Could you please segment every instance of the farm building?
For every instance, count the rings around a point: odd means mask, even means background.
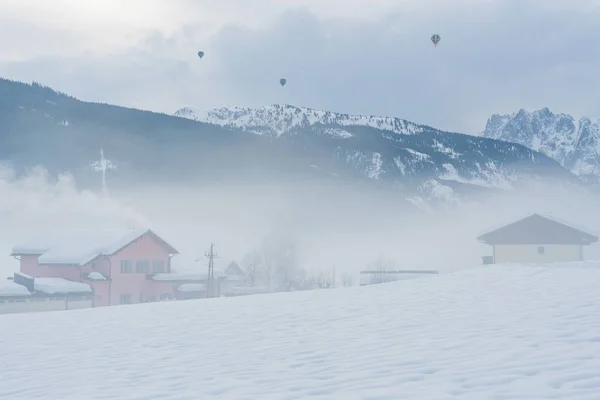
[[[484,264],[492,264],[512,262],[517,263],[542,263],[583,261],[583,248],[598,241],[598,237],[591,234],[538,214],[533,214],[525,218],[477,237],[480,242],[492,246],[493,256],[484,257]]]

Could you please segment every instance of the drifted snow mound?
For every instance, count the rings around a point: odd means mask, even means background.
[[[98,309],[0,316],[1,325],[7,327],[0,336],[0,351],[4,365],[0,399],[193,399],[216,398],[232,400],[279,399],[451,399],[472,400],[495,399],[597,399],[600,392],[600,296],[600,263],[545,266],[502,265],[373,286],[192,301],[147,304]]]

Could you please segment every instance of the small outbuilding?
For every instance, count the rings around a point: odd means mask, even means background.
[[[505,263],[509,262],[522,263],[543,263],[583,261],[583,247],[598,241],[599,237],[537,214],[534,214],[525,218],[480,236],[478,240],[483,243],[490,245],[493,249],[493,257],[484,257],[484,263]]]

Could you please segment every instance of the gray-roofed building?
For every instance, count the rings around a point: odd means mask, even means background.
[[[478,237],[478,241],[492,246],[493,256],[486,263],[504,263],[509,262],[526,263],[570,262],[583,260],[583,247],[598,241],[599,237],[538,214],[532,215],[503,227],[487,233]]]

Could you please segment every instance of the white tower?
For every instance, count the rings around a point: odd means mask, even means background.
[[[96,171],[100,171],[102,174],[102,191],[104,196],[108,196],[108,191],[106,183],[106,170],[116,170],[116,166],[113,162],[109,160],[104,158],[103,146],[100,150],[100,160],[91,163],[90,166]]]

